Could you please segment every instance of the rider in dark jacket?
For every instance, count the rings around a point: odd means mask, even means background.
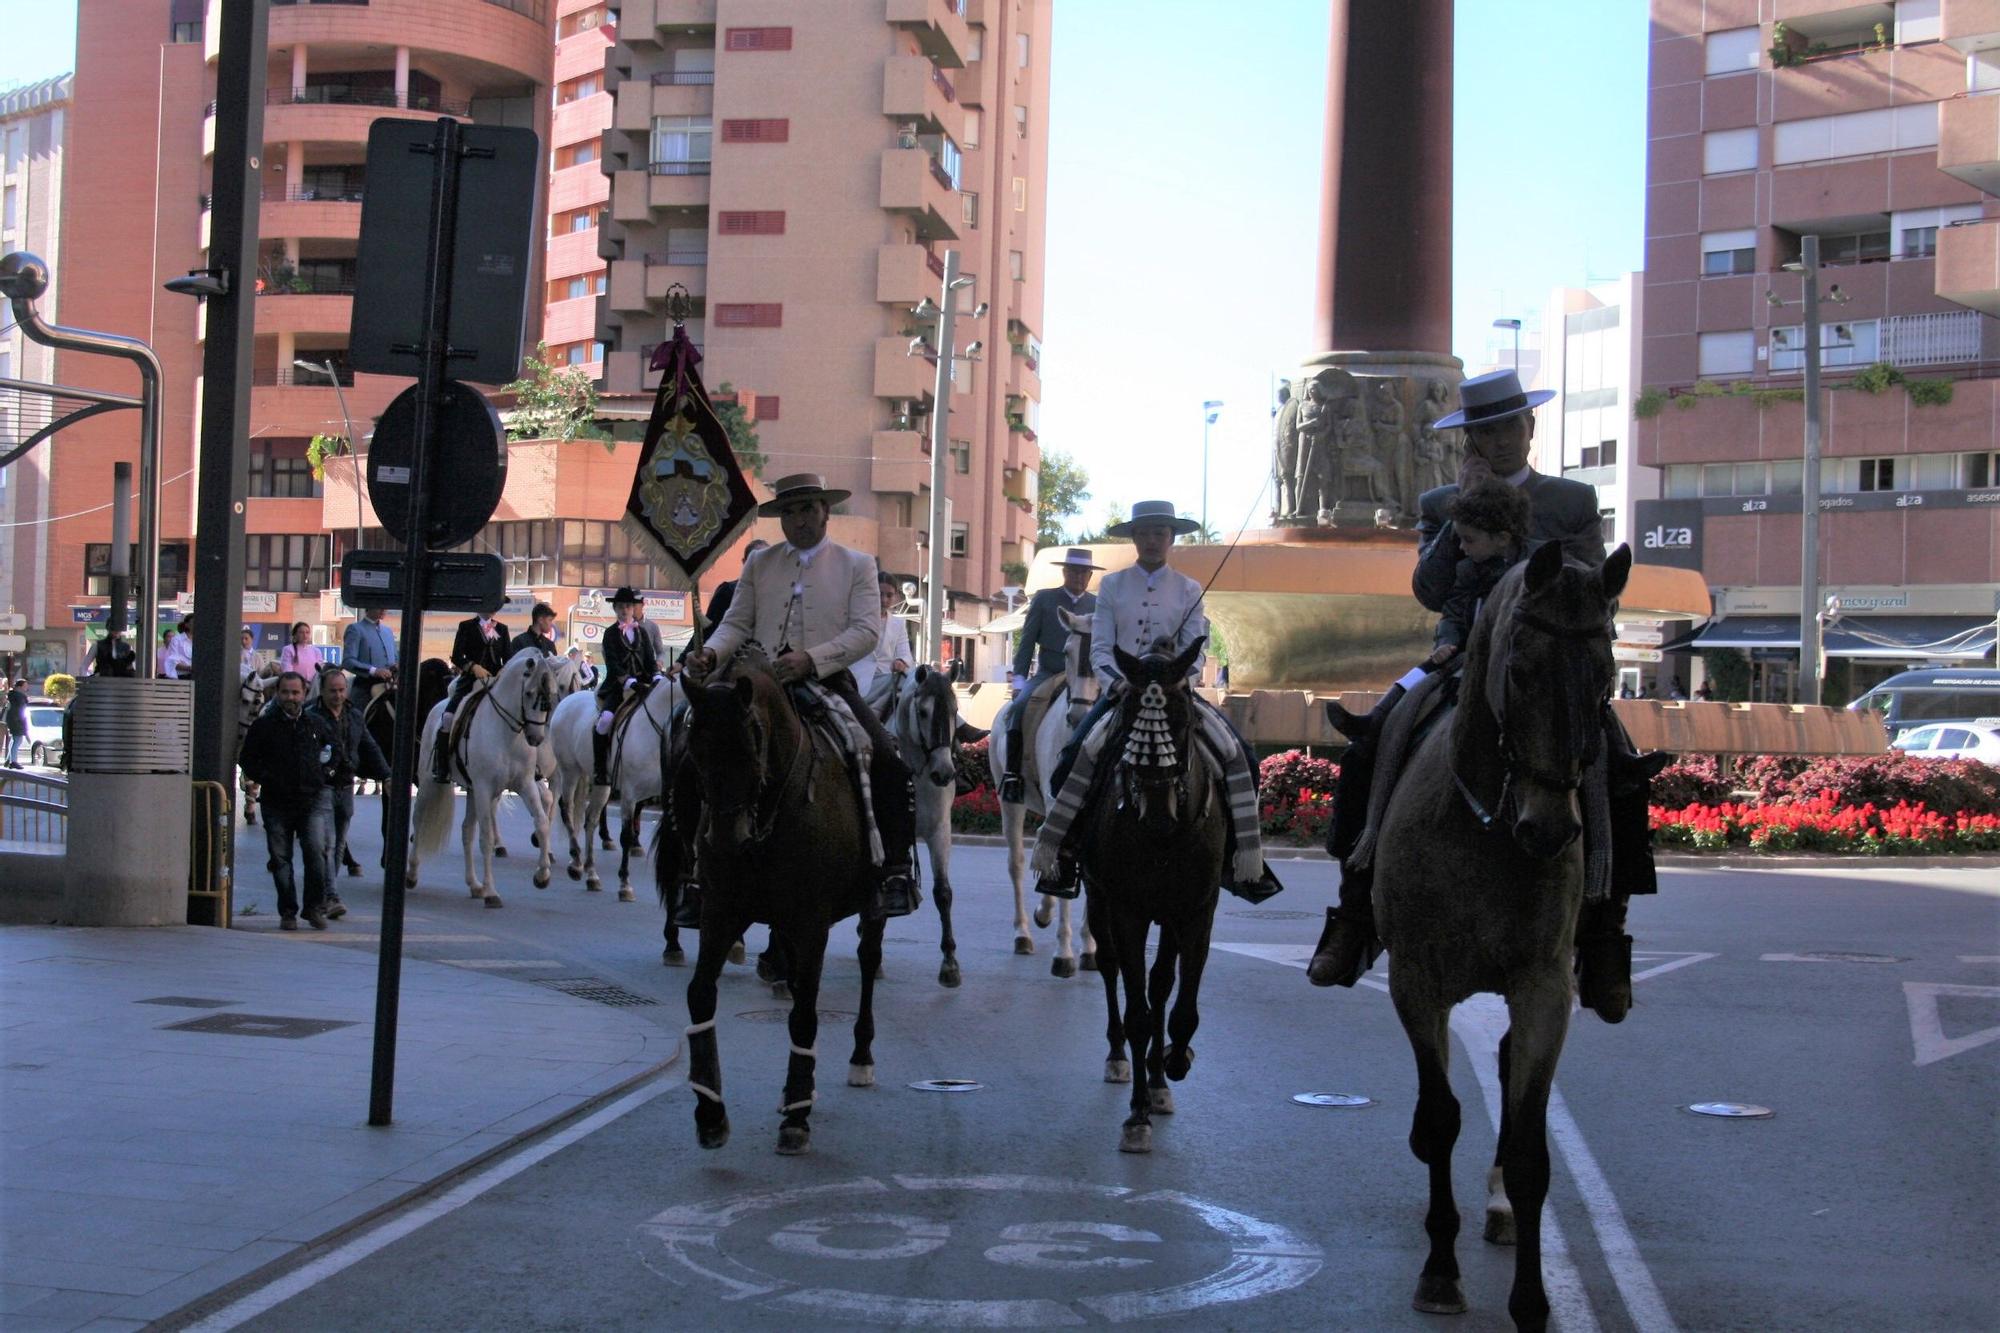
[[[631,587],[620,587],[611,599],[620,619],[603,634],[602,646],[605,668],[597,693],[600,714],[593,732],[594,785],[608,785],[610,730],[615,713],[628,687],[647,688],[660,669],[654,642],[639,614],[644,600]]]
[[[445,714],[436,736],[432,760],[434,781],[445,783],[449,776],[449,738],[452,720],[459,703],[475,684],[497,675],[509,659],[511,640],[506,625],[492,616],[499,608],[496,603],[481,615],[468,618],[457,626],[450,661],[458,673],[448,698]]]

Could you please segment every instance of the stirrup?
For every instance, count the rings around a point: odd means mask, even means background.
[[[670,923],[677,929],[701,929],[702,892],[698,882],[685,879],[680,886],[678,899]]]
[[[1060,857],[1055,871],[1038,879],[1036,890],[1038,895],[1073,901],[1080,896],[1080,879],[1075,861],[1065,855]]]
[[[1015,804],[1022,803],[1025,799],[1025,781],[1019,774],[1009,773],[1003,776],[1000,788],[1000,797],[1002,801]]]
[[[869,919],[882,920],[904,916],[914,913],[920,904],[921,895],[916,886],[912,866],[885,872],[871,891]]]
[[[1266,863],[1257,879],[1226,885],[1229,892],[1253,904],[1263,903],[1286,888]]]

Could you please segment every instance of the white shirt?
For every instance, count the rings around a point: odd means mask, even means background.
[[[177,632],[167,642],[159,674],[176,678],[185,678],[192,675],[193,653],[190,635]]]
[[[907,621],[892,614],[884,617],[881,635],[876,648],[871,655],[855,663],[851,669],[856,677],[858,688],[865,694],[875,680],[890,674],[896,661],[910,662],[912,658]]]
[[[1166,565],[1150,572],[1136,565],[1105,575],[1100,583],[1092,625],[1091,668],[1105,688],[1122,678],[1114,660],[1114,646],[1134,656],[1144,656],[1161,637],[1171,637],[1171,651],[1178,654],[1207,633],[1200,583]],[[1205,654],[1197,654],[1189,675],[1199,674]]]

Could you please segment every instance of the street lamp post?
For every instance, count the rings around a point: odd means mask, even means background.
[[[1204,426],[1203,431],[1202,479],[1202,501],[1201,508],[1202,540],[1208,540],[1208,496],[1210,429],[1217,420],[1224,403],[1220,400],[1208,400],[1203,403]]]
[[[1518,377],[1520,370],[1520,333],[1523,321],[1518,318],[1507,317],[1495,319],[1492,326],[1497,329],[1511,330],[1513,339],[1512,367]]]
[[[945,595],[944,564],[948,534],[944,533],[945,519],[949,411],[956,361],[960,359],[954,345],[958,290],[971,286],[975,279],[959,275],[959,251],[951,249],[945,252],[940,301],[935,312],[937,369],[931,424],[931,455],[929,539],[924,598],[924,650],[928,658],[940,664]],[[928,298],[911,312],[919,318],[932,314]],[[964,359],[977,360],[981,345],[976,342],[968,348]],[[910,355],[924,351],[921,335],[911,344]],[[973,312],[974,319],[983,318],[988,307],[982,302]]]
[[[356,514],[354,549],[362,549],[364,521],[362,498],[363,480],[358,440],[355,435],[353,422],[346,406],[339,376],[332,359],[319,363],[296,357],[293,363],[295,368],[325,375],[332,385],[344,425],[349,456],[353,460]]]
[[[1820,704],[1822,635],[1819,617],[1818,547],[1821,447],[1820,329],[1818,283],[1819,237],[1809,232],[1801,237],[1802,299],[1804,322],[1804,420],[1802,496],[1802,545],[1799,702],[1810,705]]]

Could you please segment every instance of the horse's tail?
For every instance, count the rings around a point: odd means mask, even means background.
[[[427,857],[437,854],[444,847],[450,828],[454,806],[454,788],[451,782],[440,784],[430,781],[427,775],[418,781],[412,816],[412,827],[415,846],[420,855]]]

